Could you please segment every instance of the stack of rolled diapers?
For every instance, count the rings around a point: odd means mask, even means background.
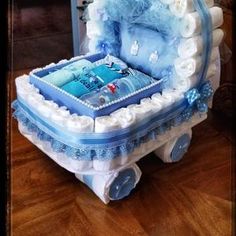
[[[176,81],[174,81],[175,85],[180,87],[184,90],[192,88],[197,84],[197,75],[202,65],[202,54],[204,43],[201,33],[202,29],[201,20],[199,13],[195,11],[194,4],[194,0],[161,0],[163,3],[168,4],[171,12],[176,16],[181,18],[182,22],[181,33],[182,39],[178,47],[178,57],[174,63],[176,72],[178,76]],[[223,30],[218,28],[223,24],[223,13],[222,9],[214,5],[214,0],[206,0],[205,2],[208,7],[212,22],[212,48],[211,50],[210,61],[206,75],[206,79],[214,83],[217,82],[211,79],[214,77],[217,72],[217,68],[219,57],[219,51],[218,47],[222,41],[224,34]]]

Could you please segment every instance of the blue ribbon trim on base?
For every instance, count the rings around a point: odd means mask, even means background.
[[[13,116],[23,125],[27,127],[28,131],[34,133],[42,141],[50,142],[53,151],[63,153],[67,156],[79,160],[111,160],[120,156],[126,156],[133,152],[135,148],[140,147],[140,145],[151,140],[156,140],[158,135],[160,135],[174,126],[178,126],[183,122],[188,120],[192,117],[194,113],[198,111],[202,112],[201,106],[199,106],[197,101],[204,101],[204,105],[209,98],[212,90],[209,81],[202,86],[202,88],[199,93],[201,95],[189,95],[189,105],[186,106],[186,102],[180,103],[178,109],[175,107],[166,113],[161,114],[165,119],[158,120],[159,116],[155,116],[150,120],[146,120],[138,124],[134,132],[135,135],[126,131],[123,135],[117,135],[126,129],[101,134],[93,133],[88,134],[86,139],[80,142],[79,136],[75,137],[78,143],[73,143],[73,145],[68,144],[68,139],[62,134],[55,134],[53,130],[45,129],[45,125],[39,122],[43,120],[34,114],[35,117],[32,117],[32,110],[29,114],[23,107],[21,102],[17,100],[13,102],[12,106],[15,110]],[[108,140],[110,139],[105,137],[112,134],[117,140]],[[70,139],[74,138],[71,132]],[[194,94],[198,92],[190,92]],[[157,122],[154,122],[155,118]],[[153,124],[150,126],[147,124]]]

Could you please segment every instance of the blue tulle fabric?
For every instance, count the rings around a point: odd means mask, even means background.
[[[203,85],[199,91],[200,97],[198,95],[196,99],[189,101],[189,106],[182,112],[174,118],[163,123],[159,126],[152,130],[148,132],[143,136],[138,135],[133,139],[127,137],[124,142],[122,142],[118,145],[112,148],[92,149],[87,145],[81,145],[81,148],[75,148],[60,142],[38,128],[38,126],[29,120],[26,116],[19,104],[17,100],[13,102],[12,106],[16,111],[12,114],[21,124],[27,128],[29,132],[36,135],[38,139],[45,142],[49,142],[54,152],[63,153],[67,156],[74,159],[79,160],[88,160],[90,161],[95,159],[104,161],[109,160],[122,156],[126,156],[132,153],[134,149],[140,147],[140,145],[149,141],[157,139],[158,135],[160,135],[171,128],[171,127],[180,125],[183,121],[188,121],[199,108],[202,108],[197,104],[206,104],[207,100],[211,97],[212,93],[212,89],[210,83],[208,82]],[[192,89],[186,94],[186,98],[188,98],[189,94],[192,93]]]
[[[103,8],[102,14],[107,16],[96,23],[96,24],[100,24],[102,29],[101,37],[91,39],[91,43],[96,50],[100,52],[109,53],[115,56],[123,58],[128,63],[132,66],[136,65],[136,68],[141,68],[140,70],[154,77],[162,78],[162,73],[165,73],[169,66],[173,66],[173,62],[177,55],[177,50],[176,48],[179,43],[181,20],[173,15],[169,10],[168,5],[164,4],[159,0],[108,0],[103,0],[101,4]],[[135,57],[129,56],[131,45],[137,39],[142,45],[142,53]],[[159,58],[157,65],[150,68],[149,56],[152,52],[157,50]],[[124,26],[137,31],[137,34],[131,32],[132,37],[126,33]],[[94,6],[97,9],[98,15],[101,10],[99,1],[98,0]],[[91,16],[89,20],[93,21],[93,16]],[[139,60],[137,65],[137,59]]]

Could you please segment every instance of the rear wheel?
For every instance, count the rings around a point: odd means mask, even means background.
[[[162,146],[153,152],[164,162],[167,163],[177,162],[181,160],[188,149],[190,144],[192,135],[192,131],[190,129],[189,131],[184,133],[179,136],[174,138],[166,143]]]

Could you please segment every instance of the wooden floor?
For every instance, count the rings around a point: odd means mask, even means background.
[[[56,164],[20,134],[18,130],[16,121],[12,119],[11,128],[11,233],[16,236],[37,235],[107,235],[112,236],[119,235],[162,235],[166,236],[173,235],[212,235],[217,236],[232,235],[232,159],[232,137],[226,121],[210,113],[208,119],[194,128],[191,146],[183,160],[175,164],[163,164],[158,158],[151,154],[138,163],[143,173],[141,180],[130,196],[123,200],[104,205],[89,188],[77,180],[73,175]],[[18,71],[11,75],[11,82],[17,75],[30,72],[26,71]],[[15,99],[15,89],[13,85],[11,99]]]

